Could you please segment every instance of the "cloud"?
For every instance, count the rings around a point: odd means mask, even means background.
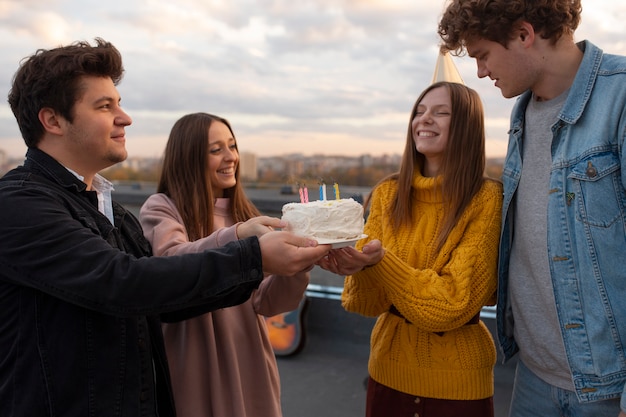
[[[39,48],[47,48],[77,40],[91,40],[101,37],[114,43],[123,54],[126,73],[119,87],[123,105],[135,121],[128,131],[128,147],[131,155],[157,155],[161,153],[170,128],[177,118],[189,112],[208,111],[230,119],[241,143],[241,149],[264,155],[295,150],[334,150],[352,154],[364,152],[402,152],[411,106],[422,89],[430,83],[437,54],[436,27],[445,1],[414,2],[407,0],[183,0],[174,2],[162,0],[111,0],[105,3],[89,0],[78,2],[59,0],[3,0],[0,5],[0,82],[6,95],[19,61]],[[609,52],[626,54],[625,6],[613,0],[583,0],[583,21],[576,37],[590,39]],[[509,113],[514,100],[505,100],[490,80],[478,80],[474,61],[467,58],[453,58],[466,84],[481,93],[487,116],[487,133],[491,149],[500,149],[506,141]],[[7,105],[0,108],[0,147],[12,154],[22,155],[24,150],[15,145],[20,135]]]

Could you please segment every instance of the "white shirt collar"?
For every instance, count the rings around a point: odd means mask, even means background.
[[[112,224],[114,224],[114,220],[112,202],[112,191],[114,191],[114,187],[111,182],[99,174],[96,174],[93,179],[92,184],[92,188],[96,193],[98,201],[98,210],[107,217]],[[81,175],[69,168],[64,167],[70,172],[78,178],[79,180],[84,181],[84,176]]]

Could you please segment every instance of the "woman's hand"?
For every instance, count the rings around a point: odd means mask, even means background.
[[[250,219],[245,222],[241,223],[237,226],[236,233],[238,238],[242,239],[253,236],[259,237],[277,228],[282,228],[286,226],[286,223],[277,218],[266,216],[259,216]]]
[[[371,266],[379,262],[384,257],[385,251],[379,240],[372,240],[362,247],[362,251],[359,251],[352,247],[346,247],[332,250],[324,257],[317,262],[317,265],[324,269],[339,275],[351,275],[359,271],[368,266]]]

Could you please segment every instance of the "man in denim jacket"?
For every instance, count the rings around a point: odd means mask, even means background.
[[[519,351],[520,355],[509,416],[626,416],[626,154],[624,149],[626,133],[626,57],[605,54],[589,41],[575,43],[573,35],[581,16],[580,0],[533,1],[525,0],[452,0],[439,23],[439,32],[445,49],[461,54],[465,51],[477,61],[479,77],[490,77],[505,97],[519,96],[512,113],[508,149],[503,172],[504,191],[502,236],[500,250],[498,316],[498,337],[506,359]]]
[[[180,320],[246,301],[267,272],[289,276],[310,267],[328,251],[330,246],[300,247],[314,243],[285,232],[269,232],[260,237],[237,241],[221,249],[176,257],[150,257],[151,249],[136,218],[111,199],[111,184],[96,173],[126,158],[125,129],[133,121],[120,107],[120,98],[116,88],[123,71],[120,53],[109,43],[99,39],[94,47],[85,42],[38,52],[23,62],[15,77],[8,99],[28,148],[25,164],[11,171],[0,180],[0,417],[108,417],[171,416],[175,414],[159,319]]]

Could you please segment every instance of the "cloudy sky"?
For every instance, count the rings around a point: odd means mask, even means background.
[[[230,119],[242,150],[265,156],[296,152],[352,155],[402,152],[410,109],[417,96],[431,81],[437,56],[437,23],[444,6],[444,0],[112,0],[104,2],[89,0],[0,0],[0,83],[3,100],[0,109],[0,147],[11,156],[21,157],[26,150],[6,99],[13,75],[21,59],[39,49],[100,37],[115,44],[123,55],[126,74],[119,88],[123,106],[135,121],[127,130],[127,146],[131,156],[161,157],[170,127],[185,113],[203,111],[217,114]],[[576,39],[589,39],[610,53],[626,54],[626,3],[620,0],[583,0],[583,19]],[[509,113],[513,102],[503,98],[490,81],[477,79],[473,59],[454,57],[455,62],[466,84],[478,91],[483,98],[487,115],[488,153],[496,157],[504,153]]]

